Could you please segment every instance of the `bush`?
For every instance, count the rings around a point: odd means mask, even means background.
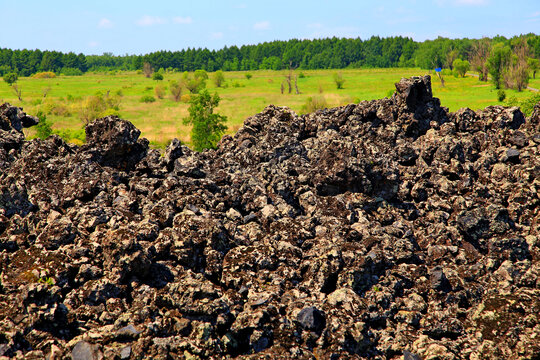
[[[194,77],[195,79],[208,80],[208,75],[206,71],[204,70],[196,70],[194,73]]]
[[[55,78],[56,78],[56,74],[53,72],[47,71],[49,72],[42,72],[36,73],[32,75],[32,78],[40,79]]]
[[[191,98],[191,95],[189,94],[186,94],[182,95],[180,99],[182,103],[183,102],[186,103],[190,102]]]
[[[467,72],[468,70],[469,72],[470,65],[468,61],[467,60],[455,59],[453,62],[454,74],[457,76],[464,77]]]
[[[508,98],[506,105],[511,107],[518,106],[519,106],[519,104],[518,99],[514,96],[512,96]]]
[[[179,82],[172,80],[170,83],[169,87],[172,99],[176,102],[178,102],[180,99],[182,95],[182,86]]]
[[[56,102],[52,100],[48,100],[44,102],[43,102],[40,108],[40,111],[45,115],[50,115],[61,116],[66,117],[71,116],[71,112],[68,106],[60,102]]]
[[[184,119],[184,124],[188,125],[192,125],[191,137],[195,151],[201,151],[210,148],[215,148],[221,137],[227,128],[224,124],[227,119],[225,116],[213,113],[213,110],[218,106],[220,99],[217,93],[212,96],[205,89],[201,94],[190,100],[189,117]]]
[[[155,87],[154,91],[157,98],[162,99],[164,98],[165,92],[165,88],[163,86],[159,85]]]
[[[302,107],[301,112],[304,113],[311,113],[321,109],[327,108],[328,106],[326,100],[324,96],[316,96],[312,97],[308,97],[305,104]]]
[[[300,72],[298,76],[298,78],[305,78],[306,77],[304,73],[302,72]]]
[[[343,79],[343,77],[341,73],[334,73],[333,77],[336,85],[337,89],[343,89],[343,84],[344,86],[345,79]]]
[[[156,100],[153,96],[149,95],[145,95],[140,98],[140,102],[147,103],[151,103],[156,101]]]
[[[43,112],[39,111],[38,110],[37,116],[39,120],[39,123],[35,126],[36,132],[36,136],[41,139],[45,139],[51,135],[52,133],[52,125],[47,121],[47,117],[46,116]]]
[[[153,72],[152,79],[155,80],[160,81],[164,79],[163,75],[159,72],[155,72],[154,74]]]
[[[252,74],[250,73],[246,73],[245,76],[247,80],[250,80],[252,78]]]
[[[221,87],[225,81],[225,77],[224,76],[223,71],[219,70],[214,73],[213,80],[216,87]]]
[[[56,134],[61,137],[64,141],[69,142],[74,142],[80,144],[84,143],[86,139],[85,129],[55,129],[52,133]]]
[[[534,109],[534,107],[539,101],[540,103],[540,93],[537,93],[523,100],[520,104],[521,111],[528,117],[531,116]]]
[[[83,73],[80,69],[76,68],[65,67],[67,68],[62,68],[60,72],[62,75],[69,76],[82,76],[83,74]]]
[[[18,80],[18,77],[16,73],[12,72],[10,73],[4,74],[3,79],[7,84],[11,86],[14,83]]]
[[[110,114],[111,110],[109,109],[119,110],[120,98],[116,96],[110,96],[108,91],[106,95],[104,95],[98,92],[96,95],[88,97],[81,102],[79,109],[79,116],[81,120],[87,124],[97,118],[103,117],[105,113],[106,114]]]
[[[497,97],[499,102],[503,102],[506,98],[506,93],[503,89],[499,89],[497,93]]]

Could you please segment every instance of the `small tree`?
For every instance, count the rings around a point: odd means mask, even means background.
[[[39,120],[38,124],[36,126],[36,136],[41,139],[45,139],[51,135],[52,133],[52,128],[51,124],[47,121],[47,117],[46,116],[43,112],[39,111],[37,114],[37,116]]]
[[[163,99],[165,94],[165,88],[163,86],[159,85],[157,85],[154,90],[156,97],[160,99]]]
[[[22,89],[16,83],[12,85],[12,87],[13,91],[17,97],[19,101],[23,101],[22,98]]]
[[[222,70],[219,70],[214,73],[213,80],[216,87],[221,87],[225,81],[225,78]]]
[[[488,81],[488,73],[489,69],[487,61],[491,51],[490,38],[482,38],[476,42],[473,46],[470,58],[470,61],[473,69],[478,72],[480,81]]]
[[[208,80],[209,77],[208,76],[207,72],[205,70],[199,69],[194,72],[194,77],[195,79]]]
[[[154,74],[153,72],[152,79],[155,80],[160,81],[164,79],[163,74],[159,72],[155,72]]]
[[[183,79],[184,86],[193,94],[196,94],[206,87],[206,80],[208,77],[204,70],[196,70],[192,79],[188,72],[184,72]]]
[[[467,60],[455,59],[453,62],[453,66],[455,74],[459,76],[464,77],[467,72],[468,70],[469,72],[470,65],[468,61]]]
[[[247,80],[250,80],[252,78],[252,74],[250,73],[246,73],[245,76]]]
[[[180,100],[182,93],[182,86],[179,82],[172,80],[170,83],[169,87],[172,98],[175,102],[181,101]]]
[[[510,57],[507,65],[507,69],[505,69],[504,76],[505,86],[520,91],[527,88],[529,81],[529,73],[528,58],[529,50],[526,41],[521,38],[514,46],[513,52]]]
[[[531,70],[533,74],[533,79],[535,79],[536,72],[537,72],[540,67],[540,60],[535,58],[528,58],[527,61],[529,68],[530,72]]]
[[[496,89],[499,89],[503,83],[504,77],[504,73],[507,68],[512,55],[510,47],[506,46],[501,43],[496,43],[491,50],[491,54],[487,60],[489,70],[489,74],[491,75],[493,84],[495,85]]]
[[[144,62],[143,67],[143,72],[145,76],[145,77],[149,78],[151,77],[153,73],[153,69],[149,62]]]
[[[343,89],[343,84],[344,86],[345,79],[343,79],[342,73],[334,73],[333,77],[336,85],[337,89]]]
[[[11,72],[9,73],[4,74],[3,79],[9,86],[13,85],[18,79],[17,73]]]
[[[194,97],[190,100],[189,117],[183,120],[184,124],[188,125],[192,125],[191,136],[192,142],[195,150],[200,151],[211,148],[215,148],[221,137],[227,128],[224,124],[228,118],[218,114],[214,114],[214,109],[218,106],[220,99],[216,92],[212,97],[207,90],[203,90],[199,95]]]

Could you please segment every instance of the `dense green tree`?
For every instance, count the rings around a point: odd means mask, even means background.
[[[532,71],[533,75],[533,79],[535,79],[536,72],[537,72],[540,67],[540,60],[538,59],[528,57],[527,62],[530,71]]]
[[[491,79],[496,88],[499,89],[503,85],[504,75],[505,70],[508,66],[511,59],[512,52],[510,47],[501,43],[496,43],[492,48],[490,56],[487,59],[487,63]]]
[[[455,59],[453,62],[454,73],[458,76],[464,77],[467,72],[468,70],[469,72],[470,65],[468,61],[467,60]]]
[[[227,128],[224,125],[228,119],[222,115],[213,113],[215,109],[219,104],[220,98],[216,92],[212,97],[207,90],[203,90],[198,96],[194,96],[190,101],[189,113],[189,117],[184,119],[184,124],[188,125],[192,125],[191,138],[195,151],[202,151],[205,149],[215,148]]]
[[[8,73],[4,74],[3,79],[7,84],[11,86],[13,84],[18,80],[18,77],[16,73],[12,72],[10,73]]]
[[[225,81],[225,77],[224,76],[223,71],[219,70],[215,72],[213,76],[213,80],[216,87],[221,87]]]

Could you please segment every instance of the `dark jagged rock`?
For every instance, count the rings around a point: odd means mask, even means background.
[[[20,359],[44,358],[165,359],[269,358],[294,359],[534,359],[540,352],[540,286],[539,277],[540,237],[540,104],[527,120],[518,109],[493,106],[476,112],[466,108],[450,114],[432,94],[429,76],[400,80],[391,99],[368,101],[300,116],[287,108],[270,106],[248,119],[234,136],[224,136],[215,150],[196,153],[174,140],[162,156],[151,148],[132,124],[114,117],[98,119],[87,127],[87,143],[79,148],[55,136],[25,142],[17,126],[31,123],[20,110],[3,104],[0,133],[0,357]]]
[[[122,169],[131,169],[147,154],[149,141],[145,139],[138,140],[141,131],[136,128],[128,121],[122,120],[115,116],[108,116],[94,121],[85,127],[86,135],[86,144],[82,149],[93,155],[93,159],[100,163],[101,165],[115,167]]]
[[[37,117],[27,115],[27,114],[22,111],[22,108],[12,106],[7,103],[3,103],[5,104],[0,105],[0,130],[9,131],[12,129],[18,132],[22,133],[22,129],[33,126],[38,124],[39,121]]]

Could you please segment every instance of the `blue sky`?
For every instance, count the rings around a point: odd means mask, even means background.
[[[102,0],[83,1],[71,0],[0,0],[1,19],[0,47],[16,49],[35,49],[94,54],[109,52],[116,54],[141,54],[161,50],[179,50],[189,47],[219,49],[225,46],[251,44],[275,40],[287,40],[292,38],[355,37],[366,39],[376,34],[383,37],[401,35],[420,41],[441,36],[453,38],[503,35],[507,37],[532,32],[540,35],[540,0],[511,1],[505,0],[395,0],[379,1],[349,0],[315,1],[271,0],[266,2],[242,0],[205,0],[193,1],[152,0],[148,1]]]

